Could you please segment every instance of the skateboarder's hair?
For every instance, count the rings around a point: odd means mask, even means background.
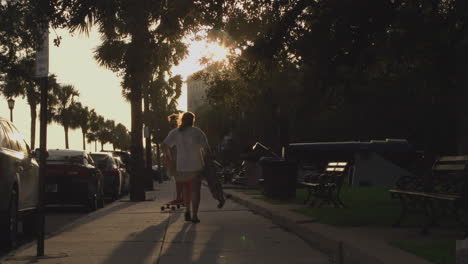
[[[179,115],[175,113],[172,114],[168,116],[168,121],[171,121],[176,120],[176,122],[179,117]]]
[[[186,128],[188,127],[192,127],[194,122],[195,116],[195,114],[191,112],[186,112],[180,117],[180,121],[179,130],[182,131]]]

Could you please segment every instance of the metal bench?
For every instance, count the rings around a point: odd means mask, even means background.
[[[317,175],[312,173],[305,175],[303,180],[299,182],[299,185],[306,187],[308,191],[308,195],[304,203],[306,204],[310,202],[311,206],[315,206],[318,202],[318,207],[321,207],[324,203],[332,204],[336,207],[345,207],[345,206],[340,197],[340,192],[347,172],[349,167],[349,163],[344,161],[337,162],[329,162],[326,167],[323,173]],[[311,202],[310,201],[312,197],[316,198]]]
[[[468,206],[467,201],[468,189],[467,182],[468,156],[445,156],[437,158],[433,165],[431,174],[425,177],[419,176],[404,176],[398,179],[395,188],[389,190],[392,198],[400,200],[402,208],[401,214],[398,219],[394,224],[395,227],[401,226],[402,222],[409,213],[424,213],[426,220],[422,227],[422,233],[427,234],[430,228],[436,224],[438,219],[442,216],[447,215],[454,217],[463,227],[465,232],[467,231],[466,227],[460,218],[460,210],[467,211]]]

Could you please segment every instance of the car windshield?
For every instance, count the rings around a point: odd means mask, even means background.
[[[72,163],[78,163],[82,164],[84,161],[83,156],[81,155],[48,155],[50,156],[46,159],[49,161],[57,162]]]

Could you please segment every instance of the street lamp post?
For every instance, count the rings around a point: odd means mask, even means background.
[[[15,103],[15,100],[11,98],[9,99],[8,100],[8,106],[10,110],[10,121],[13,122],[13,111]]]

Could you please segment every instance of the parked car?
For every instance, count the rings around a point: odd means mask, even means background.
[[[98,167],[101,171],[104,177],[104,193],[106,197],[110,197],[112,201],[119,198],[122,194],[124,183],[124,176],[117,162],[111,153],[107,152],[92,152],[91,155],[95,161]]]
[[[62,205],[73,204],[82,204],[88,206],[92,211],[104,207],[103,182],[103,176],[88,152],[80,150],[56,149],[48,151],[45,182],[45,205],[58,204]]]
[[[11,247],[15,247],[18,228],[18,221],[23,220],[23,231],[34,231],[34,216],[37,208],[38,202],[39,167],[28,145],[16,127],[10,122],[0,117],[0,235],[0,241],[4,246]]]
[[[122,193],[124,194],[128,194],[130,190],[130,176],[129,172],[128,172],[125,164],[124,164],[119,156],[114,156],[114,158],[116,161],[120,171],[123,176]]]
[[[102,152],[106,152],[113,153],[111,154],[115,157],[120,157],[121,161],[123,162],[126,167],[127,171],[130,171],[130,163],[131,155],[129,152],[125,151],[118,151],[114,150],[110,151],[111,150],[107,150]]]

